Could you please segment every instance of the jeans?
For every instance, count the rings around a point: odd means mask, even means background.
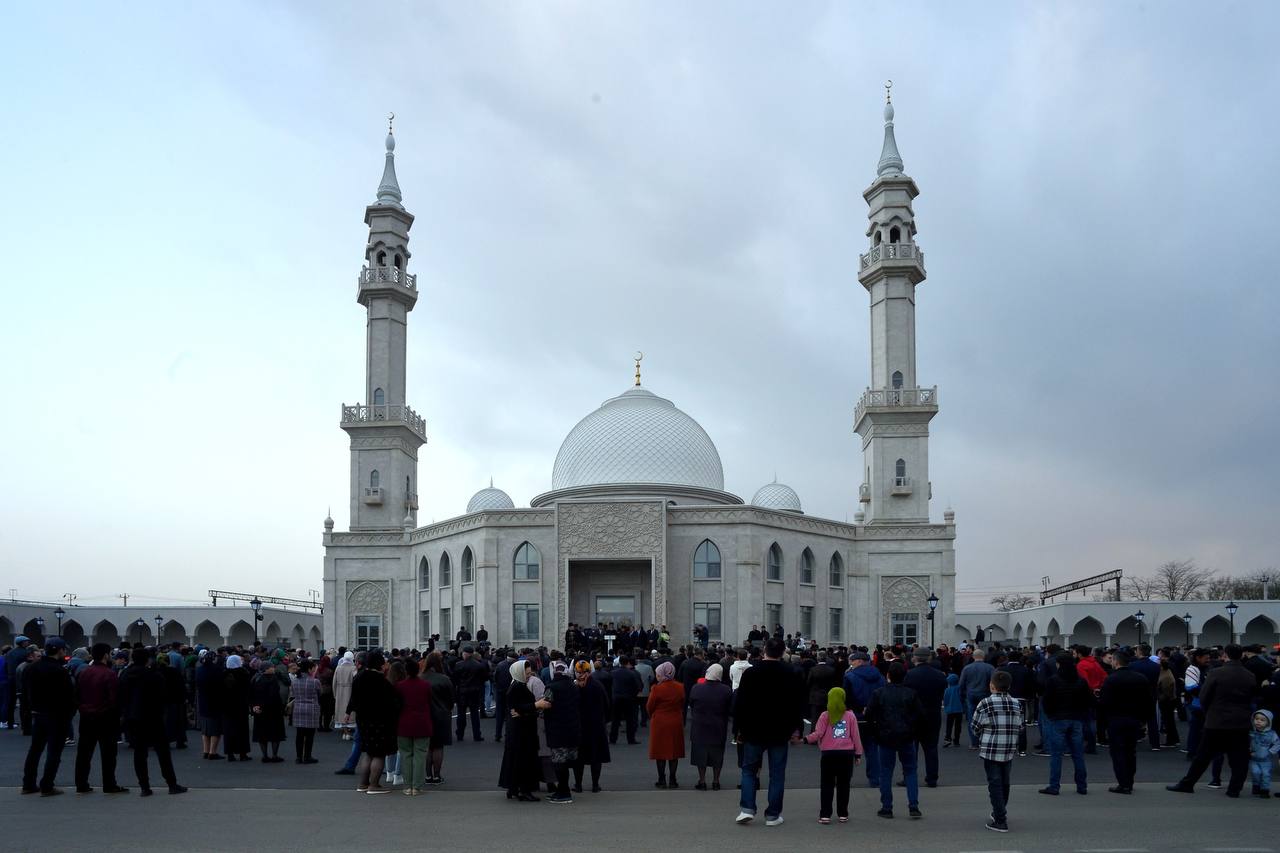
[[[614,700],[612,720],[609,737],[611,743],[616,743],[621,725],[625,722],[625,727],[627,742],[631,744],[636,743],[637,725],[637,714],[636,699],[619,698]]]
[[[869,727],[860,730],[864,753],[865,770],[869,786],[878,789],[880,777],[879,745],[873,735],[869,733]]]
[[[1268,756],[1267,760],[1260,760],[1250,759],[1249,765],[1251,784],[1264,792],[1269,792],[1271,787],[1272,765],[1272,759]]]
[[[1010,793],[1012,761],[999,762],[984,758],[984,764],[987,780],[989,797],[992,810],[992,818],[997,823],[1003,823],[1007,821],[1007,805]]]
[[[1051,734],[1048,788],[1058,792],[1060,785],[1063,753],[1070,752],[1074,769],[1074,779],[1077,791],[1087,791],[1087,774],[1084,759],[1083,726],[1081,721],[1072,719],[1049,720],[1048,730]]]
[[[937,784],[939,770],[938,741],[941,719],[937,714],[927,715],[922,726],[922,738],[919,742],[920,750],[924,753],[925,779],[926,784],[933,785]]]
[[[821,752],[820,761],[820,818],[830,818],[832,814],[832,801],[834,796],[837,817],[848,817],[849,791],[855,756],[853,750],[829,750]]]
[[[89,773],[95,749],[101,752],[102,771],[101,776],[103,789],[110,790],[118,787],[116,773],[119,731],[118,716],[113,710],[97,714],[80,714],[80,726],[75,763],[75,784],[78,789],[89,787]]]
[[[766,753],[769,765],[768,803],[765,812],[766,819],[782,815],[785,786],[785,776],[789,746],[785,743],[778,745],[765,745],[747,742],[743,747],[743,756],[741,768],[741,786],[740,805],[741,811],[754,815],[757,809],[756,794],[759,784],[759,773]]]
[[[31,715],[31,741],[25,763],[22,784],[23,789],[30,790],[37,788],[37,775],[41,753],[46,754],[44,772],[40,778],[38,787],[41,792],[47,792],[53,788],[66,740],[67,718],[36,712]]]
[[[893,778],[896,759],[901,761],[905,780],[909,807],[914,808],[918,806],[917,743],[913,741],[901,746],[892,746],[881,744],[879,748],[879,784],[882,809],[891,811],[893,806]]]
[[[1118,786],[1125,789],[1132,789],[1136,772],[1136,746],[1142,723],[1138,720],[1131,717],[1115,717],[1110,719],[1108,732],[1109,750]]]
[[[394,775],[401,773],[401,753],[398,751],[384,757],[384,772]]]
[[[945,732],[945,740],[957,745],[960,743],[961,733],[963,722],[963,713],[952,712],[946,715]]]
[[[8,680],[0,681],[0,723],[8,724],[10,721],[10,712],[11,708],[10,695],[10,685]],[[0,657],[0,669],[6,665],[2,657]]]
[[[358,727],[352,729],[351,751],[342,769],[354,771],[357,767],[361,754],[361,742]]]
[[[410,737],[398,736],[397,743],[406,788],[419,789],[425,786],[426,772],[426,761],[429,751],[430,737]]]
[[[972,718],[978,704],[988,695],[984,694],[965,695],[964,699],[965,721],[969,736],[969,744],[972,748],[977,746],[977,739],[974,734],[972,728]]]

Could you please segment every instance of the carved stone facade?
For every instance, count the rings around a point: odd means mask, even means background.
[[[647,559],[652,561],[654,623],[666,623],[665,505],[658,501],[637,502],[564,503],[557,505],[557,541],[558,545],[557,574],[557,633],[562,636],[568,625],[568,611],[569,561],[575,559]]]
[[[347,639],[356,637],[355,619],[359,616],[380,618],[383,635],[387,635],[392,627],[388,624],[390,591],[390,583],[385,581],[365,581],[354,580],[346,582]]]
[[[892,622],[893,614],[915,614],[918,630],[923,633],[925,626],[925,617],[928,612],[928,578],[899,577],[901,578],[882,578],[881,583],[880,626],[881,636],[887,640],[892,638]]]

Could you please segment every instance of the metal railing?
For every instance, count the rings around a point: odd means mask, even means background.
[[[871,265],[883,260],[898,259],[915,259],[923,266],[923,252],[913,244],[903,243],[884,243],[873,247],[868,253],[860,254],[860,268],[865,270]]]
[[[937,386],[927,388],[867,389],[858,403],[855,413],[855,423],[857,423],[868,408],[901,407],[936,407],[938,403]]]
[[[408,290],[416,291],[416,275],[405,272],[396,267],[376,267],[372,268],[364,266],[358,277],[358,282],[361,287],[370,285],[389,284],[399,285]]]
[[[350,405],[342,404],[341,424],[377,423],[381,422],[404,423],[425,439],[425,419],[418,415],[408,405],[366,405],[360,404]]]

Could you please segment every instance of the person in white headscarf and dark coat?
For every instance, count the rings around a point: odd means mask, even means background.
[[[232,654],[226,659],[223,680],[223,705],[224,725],[223,747],[228,761],[249,761],[250,739],[249,715],[250,709],[250,689],[251,677],[240,656]]]
[[[541,768],[535,699],[527,684],[529,673],[528,661],[520,659],[510,665],[511,684],[508,689],[506,706],[509,717],[499,780],[499,786],[507,790],[507,798],[528,802],[535,802],[541,800],[533,793],[541,783]]]

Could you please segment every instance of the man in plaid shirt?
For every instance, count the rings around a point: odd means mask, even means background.
[[[988,829],[999,832],[1008,832],[1006,808],[1010,792],[1011,766],[1017,751],[1018,740],[1024,724],[1024,715],[1020,701],[1007,695],[1013,679],[1007,671],[995,671],[990,681],[991,694],[979,702],[972,717],[972,732],[977,740],[979,756],[983,759],[988,781],[989,796],[992,807],[991,819],[986,825]]]

